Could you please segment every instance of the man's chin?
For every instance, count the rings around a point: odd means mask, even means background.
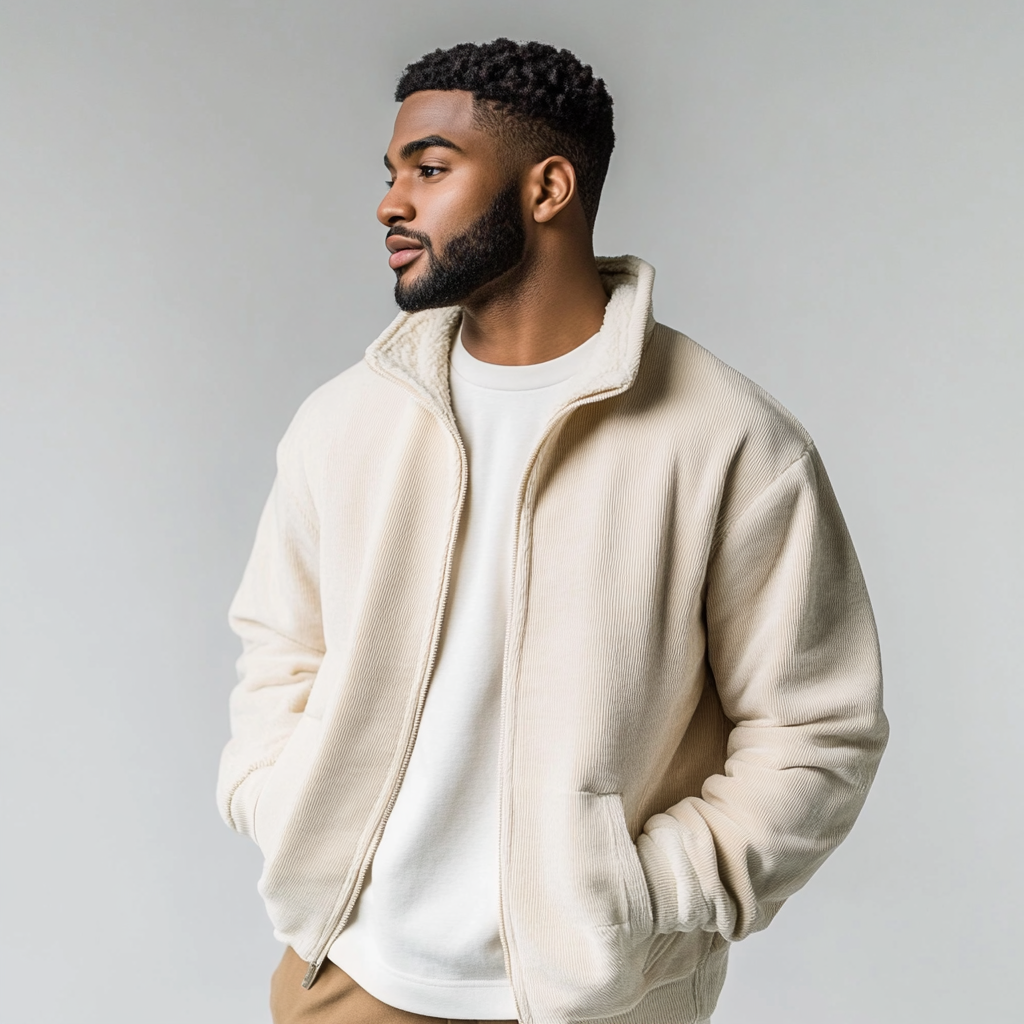
[[[410,281],[408,275],[404,275],[396,281],[394,292],[395,302],[402,311],[410,313],[456,305],[462,301],[462,289],[454,288],[448,282],[448,287],[438,287],[438,282],[428,274],[419,274]]]
[[[394,294],[395,302],[402,311],[409,313],[489,301],[499,293],[515,287],[525,273],[528,263],[522,258],[518,263],[483,280],[475,279],[469,274],[436,273],[425,272],[410,280],[404,275],[396,280]]]
[[[404,287],[400,281],[395,287],[394,299],[400,310],[407,313],[413,313],[435,308],[440,308],[453,303],[441,301],[428,295],[418,294],[415,289]]]

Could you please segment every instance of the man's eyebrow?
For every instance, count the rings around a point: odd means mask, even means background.
[[[416,153],[428,148],[435,147],[447,148],[459,153],[464,152],[459,146],[450,140],[440,135],[430,135],[407,143],[399,150],[399,158],[404,161],[408,159]],[[383,161],[387,167],[392,167],[386,154]]]

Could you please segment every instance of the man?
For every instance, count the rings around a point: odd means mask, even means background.
[[[651,315],[652,268],[637,258],[594,259],[591,234],[613,142],[611,102],[603,83],[566,50],[503,40],[433,52],[405,70],[395,97],[402,102],[386,157],[389,190],[379,208],[401,313],[355,365],[304,402],[278,448],[278,474],[230,617],[244,645],[218,793],[226,822],[257,841],[267,858],[259,887],[286,953],[271,985],[275,1024],[516,1020],[541,1024],[609,1019],[621,1024],[689,1024],[709,1018],[724,979],[729,944],[764,926],[846,835],[864,800],[886,740],[875,624],[854,551],[816,449],[800,425],[768,395]]]

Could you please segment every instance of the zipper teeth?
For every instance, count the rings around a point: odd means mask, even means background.
[[[576,409],[620,393],[625,386],[593,394],[569,403],[556,413],[532,450],[518,488],[513,520],[513,534],[514,542],[509,597],[509,609],[506,623],[500,704],[499,785],[498,841],[499,847],[498,869],[499,875],[499,935],[503,949],[506,972],[511,982],[512,978],[510,944],[508,939],[504,901],[503,870],[505,801],[502,782],[503,766],[507,756],[507,686],[513,617],[520,543],[520,527],[528,482],[543,447],[555,429]],[[524,1018],[513,983],[512,987],[519,1020]]]
[[[335,926],[330,930],[328,940],[314,959],[303,982],[303,987],[308,988],[315,979],[331,947],[345,926],[358,898],[368,869],[398,795],[412,753],[440,643],[442,624],[449,594],[456,542],[461,521],[467,489],[468,461],[464,444],[457,430],[445,419],[441,418],[458,447],[460,459],[460,489],[446,561],[441,593],[430,653],[419,695],[415,715],[401,766],[384,812],[367,849],[352,893]],[[400,379],[371,364],[371,368],[416,396],[415,391]]]

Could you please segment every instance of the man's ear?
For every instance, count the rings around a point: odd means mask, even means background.
[[[536,223],[545,223],[550,221],[567,207],[577,193],[575,169],[569,160],[560,156],[551,156],[534,166],[530,173],[532,216]]]

